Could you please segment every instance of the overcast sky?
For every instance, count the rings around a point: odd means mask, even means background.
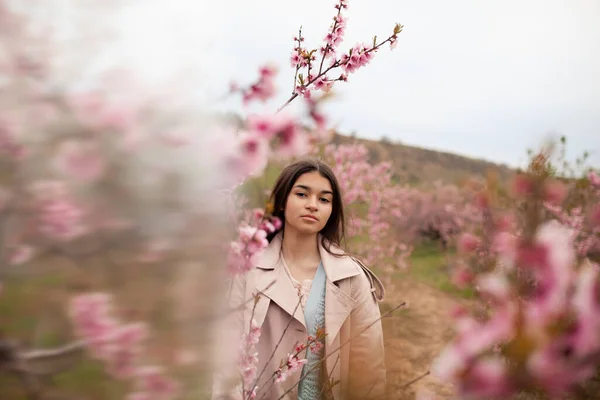
[[[371,41],[374,34],[381,38],[388,35],[397,21],[405,26],[395,50],[382,49],[368,66],[352,75],[347,83],[337,85],[337,100],[327,107],[334,122],[343,133],[356,132],[358,136],[376,139],[386,136],[394,141],[517,165],[526,161],[526,148],[538,145],[550,134],[567,135],[571,155],[576,156],[586,150],[592,152],[591,163],[600,168],[600,10],[599,0],[349,0],[347,33],[342,48],[364,41]],[[120,50],[132,61],[139,63],[150,76],[159,76],[184,64],[201,75],[198,100],[209,103],[224,92],[233,78],[245,84],[256,77],[257,68],[266,61],[280,67],[280,96],[261,110],[271,112],[287,98],[292,87],[293,71],[289,64],[293,37],[302,24],[308,46],[319,47],[334,14],[334,0],[221,0],[212,2],[188,0],[153,0],[150,5],[131,7],[120,21],[126,38]],[[218,102],[217,108],[240,110],[239,101]]]

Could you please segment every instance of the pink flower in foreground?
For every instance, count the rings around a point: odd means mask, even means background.
[[[512,394],[514,390],[510,382],[507,370],[507,366],[501,358],[489,357],[477,361],[471,369],[465,380],[461,381],[459,389],[463,399],[470,399],[495,398],[497,399],[506,398]]]
[[[550,181],[545,183],[544,190],[544,199],[549,203],[554,205],[558,205],[562,203],[567,194],[567,187],[562,183],[558,181]]]
[[[243,101],[245,105],[252,101],[257,100],[264,102],[271,98],[276,93],[275,78],[278,70],[274,67],[269,65],[265,65],[259,69],[259,80],[243,92]]]
[[[28,262],[33,256],[35,251],[33,247],[28,245],[18,245],[10,254],[8,260],[9,264],[14,265],[19,265]]]
[[[590,182],[593,186],[600,187],[600,176],[594,171],[590,171],[588,174],[588,178]]]
[[[519,175],[514,178],[512,187],[513,193],[519,196],[525,196],[530,194],[533,189],[533,184],[529,177],[523,175]]]
[[[0,156],[5,154],[17,160],[21,159],[25,154],[25,150],[24,146],[18,143],[16,137],[16,133],[15,122],[0,118]]]
[[[137,369],[137,373],[140,390],[149,393],[152,399],[159,400],[168,400],[174,398],[178,391],[178,386],[176,382],[170,378],[166,376],[164,371],[162,368],[154,366],[148,366]]]
[[[239,367],[240,373],[243,379],[244,386],[248,391],[255,382],[257,372],[258,354],[255,350],[255,346],[258,342],[260,337],[261,331],[255,320],[252,320],[249,332],[244,334],[240,344]]]
[[[282,367],[275,371],[275,377],[276,375],[275,383],[280,383],[285,381],[291,375],[305,364],[307,363],[307,359],[303,359],[299,358],[298,354],[288,354],[287,360],[285,362]]]
[[[59,148],[56,156],[54,162],[56,166],[61,172],[80,180],[88,182],[99,178],[105,170],[105,162],[99,148],[97,143],[89,141],[80,141],[70,140],[62,143]]]
[[[469,284],[471,284],[474,278],[473,273],[463,266],[459,266],[453,269],[453,273],[451,279],[452,283],[458,287],[458,288],[463,289],[467,288]]]
[[[97,92],[72,94],[69,102],[80,122],[95,129],[104,129],[115,130],[121,132],[127,132],[135,129],[138,122],[139,114],[139,105],[134,102],[128,101],[117,101],[110,99],[105,95]]]
[[[38,182],[33,185],[34,203],[39,224],[38,227],[39,232],[52,239],[68,241],[85,234],[88,230],[83,221],[84,213],[83,209],[77,204],[69,193],[65,183],[57,181],[49,181],[45,182]]]
[[[470,233],[463,233],[460,237],[458,243],[458,251],[465,253],[472,253],[480,246],[481,240],[477,237]]]

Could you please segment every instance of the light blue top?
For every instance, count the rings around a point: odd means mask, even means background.
[[[308,335],[315,337],[319,327],[324,328],[325,318],[325,299],[326,277],[325,271],[322,263],[319,263],[306,303],[304,310],[304,314],[307,327]],[[322,398],[323,383],[321,377],[321,371],[323,364],[320,362],[324,354],[324,345],[317,354],[307,349],[306,357],[307,362],[303,367],[301,376],[305,378],[300,381],[298,392],[298,400],[317,400]]]

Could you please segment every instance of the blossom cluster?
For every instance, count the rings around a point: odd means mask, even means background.
[[[434,365],[434,372],[444,380],[455,384],[462,398],[505,398],[522,391],[541,391],[555,399],[565,395],[594,375],[600,360],[600,302],[598,298],[600,265],[589,257],[588,248],[582,249],[581,243],[598,240],[598,220],[593,211],[585,214],[575,213],[580,218],[575,221],[561,208],[568,195],[567,188],[554,178],[529,171],[514,179],[513,191],[520,213],[496,215],[488,200],[479,203],[486,217],[480,234],[464,233],[457,246],[465,259],[456,278],[460,283],[474,285],[482,301],[480,310],[475,314],[460,306],[455,313],[457,336],[438,357]],[[589,175],[588,209],[594,210],[600,202],[597,192],[597,175],[591,171]],[[548,208],[552,211],[549,218],[543,218]]]
[[[111,296],[101,293],[90,293],[74,297],[71,302],[70,314],[76,334],[84,340],[93,356],[104,363],[108,372],[117,379],[135,379],[135,391],[128,396],[128,400],[166,400],[174,398],[178,392],[178,384],[166,375],[161,367],[153,366],[146,366],[142,364],[143,342],[148,337],[147,326],[142,323],[121,323],[113,315]]]

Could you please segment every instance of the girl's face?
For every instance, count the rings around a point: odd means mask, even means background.
[[[299,177],[292,188],[288,196],[284,212],[286,229],[292,229],[302,234],[316,234],[324,228],[332,212],[332,206],[333,194],[331,185],[328,179],[324,177],[317,171],[313,171],[304,174]]]

